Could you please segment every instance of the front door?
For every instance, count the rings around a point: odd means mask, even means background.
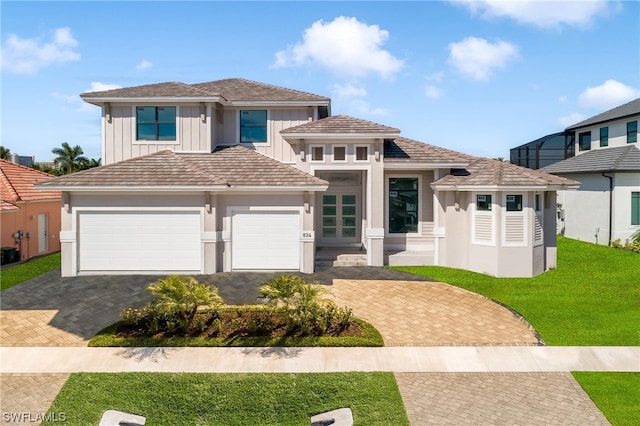
[[[49,251],[48,238],[49,231],[48,218],[48,214],[38,214],[38,252],[41,253]]]
[[[359,243],[358,214],[358,208],[357,195],[352,193],[326,193],[322,195],[321,244],[334,246],[354,244]]]

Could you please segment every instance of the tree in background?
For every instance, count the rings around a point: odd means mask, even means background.
[[[9,149],[4,147],[5,146],[0,146],[0,159],[7,160],[9,160],[10,151]]]
[[[82,165],[88,163],[89,159],[83,156],[84,153],[82,149],[79,145],[72,147],[66,142],[62,142],[61,148],[53,148],[51,152],[57,156],[54,160],[60,167],[62,174],[71,173],[82,170]]]
[[[80,169],[83,170],[101,166],[101,158],[96,159],[92,158],[86,161],[81,163],[80,165]]]

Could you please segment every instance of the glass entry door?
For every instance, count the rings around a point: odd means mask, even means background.
[[[322,229],[321,236],[322,242],[333,245],[358,243],[358,219],[357,196],[354,194],[322,194]]]

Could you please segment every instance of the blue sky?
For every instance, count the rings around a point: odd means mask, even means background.
[[[345,114],[401,129],[402,136],[480,156],[508,158],[510,148],[564,128],[583,119],[640,96],[640,3],[635,1],[464,1],[362,2],[123,2],[54,2],[4,1],[0,3],[2,56],[0,121],[2,145],[21,155],[35,155],[37,161],[51,160],[51,149],[65,142],[82,147],[88,157],[100,158],[100,108],[82,102],[78,95],[86,91],[170,81],[197,83],[235,76],[332,97],[332,114]]]

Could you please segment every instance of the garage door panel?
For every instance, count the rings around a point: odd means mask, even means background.
[[[232,220],[232,268],[239,270],[245,269],[264,270],[300,270],[300,214],[296,211],[290,212],[244,212],[234,214]]]
[[[79,217],[79,271],[86,271],[192,271],[201,271],[200,216],[198,212],[82,212]]]

